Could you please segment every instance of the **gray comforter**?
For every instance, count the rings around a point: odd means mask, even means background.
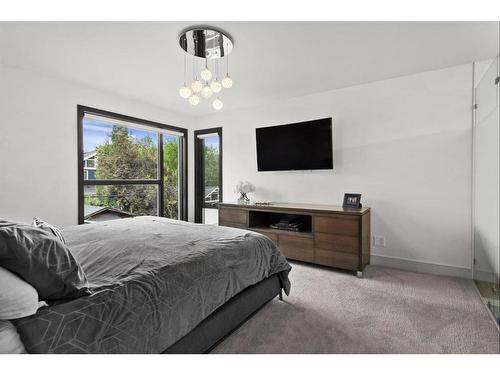
[[[279,274],[283,289],[288,295],[290,288],[288,273],[291,268],[284,257],[268,238],[254,232],[230,228],[196,224],[156,217],[138,217],[93,224],[70,227],[63,230],[68,247],[82,266],[90,283],[92,295],[68,301],[61,301],[40,310],[36,315],[13,321],[28,352],[47,353],[160,353],[195,328],[201,321],[242,290],[274,274]]]

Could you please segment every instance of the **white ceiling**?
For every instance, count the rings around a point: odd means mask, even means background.
[[[234,49],[230,56],[230,71],[235,86],[221,95],[227,110],[257,105],[269,100],[293,97],[467,63],[494,57],[496,53],[498,32],[496,22],[212,22],[208,24],[226,31],[234,38]],[[0,59],[6,64],[44,72],[88,86],[113,92],[179,112],[197,116],[214,112],[208,102],[204,101],[194,108],[178,96],[178,89],[183,82],[183,52],[178,45],[178,33],[185,27],[198,24],[189,22],[122,22],[44,23],[26,22],[22,23],[0,23]]]

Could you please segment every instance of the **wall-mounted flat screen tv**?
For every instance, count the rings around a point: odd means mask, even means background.
[[[332,121],[332,117],[310,121],[276,126],[256,128],[257,160],[258,171],[312,170],[316,170],[333,169]]]

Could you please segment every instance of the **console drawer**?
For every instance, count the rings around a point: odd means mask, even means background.
[[[314,259],[315,263],[327,266],[335,267],[354,271],[358,269],[358,256],[353,254],[341,252],[337,252],[315,248],[315,255]]]
[[[346,215],[333,215],[329,216],[314,216],[314,231],[324,233],[339,234],[349,236],[357,237],[359,234],[359,222],[360,218]]]
[[[325,250],[344,252],[355,254],[359,254],[359,239],[355,237],[348,236],[336,234],[322,233],[315,233],[315,247]]]
[[[279,248],[284,255],[288,258],[308,262],[314,262],[314,242],[312,238],[307,238],[295,236],[278,234],[278,244]]]
[[[224,208],[220,208],[219,211],[219,222],[229,222],[243,224],[247,225],[247,211],[238,209]]]

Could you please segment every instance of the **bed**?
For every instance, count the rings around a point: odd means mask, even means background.
[[[65,228],[63,232],[66,244],[86,274],[92,294],[71,300],[58,300],[41,309],[34,315],[13,321],[27,351],[33,353],[202,353],[207,351],[272,298],[290,291],[289,272],[291,267],[269,238],[254,232],[232,228],[189,223],[157,217],[144,216]]]

